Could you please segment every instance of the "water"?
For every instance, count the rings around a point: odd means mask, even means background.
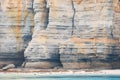
[[[0,76],[0,80],[120,80],[120,76],[26,76],[22,75],[24,76],[13,76],[15,77],[11,76],[12,77],[8,76],[9,77],[5,76],[7,77]]]

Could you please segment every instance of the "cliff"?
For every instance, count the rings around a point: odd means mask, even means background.
[[[32,37],[32,29],[34,25],[34,17],[32,9],[32,6],[30,9],[30,4],[29,4],[24,0],[0,0],[1,5],[0,8],[0,67],[1,67],[7,64],[13,63],[17,66],[22,64],[24,59],[24,52],[26,48],[28,45],[28,44]]]
[[[70,69],[81,69],[85,68],[89,69],[94,68],[92,69],[99,68],[97,69],[105,68],[107,69],[120,68],[120,19],[119,21],[120,13],[120,4],[119,0],[63,0],[0,0],[1,5],[0,6],[0,68],[8,64],[15,64],[17,68],[17,66],[21,66],[21,65],[26,68],[49,68],[60,67]]]

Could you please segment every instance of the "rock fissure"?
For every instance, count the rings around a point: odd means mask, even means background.
[[[71,1],[72,3],[73,14],[72,21],[72,35],[73,35],[75,27],[74,23],[75,19],[74,21],[75,18],[75,15],[76,11],[74,5],[74,0]]]

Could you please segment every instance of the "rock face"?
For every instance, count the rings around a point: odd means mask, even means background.
[[[34,24],[33,19],[33,14],[31,9],[30,8],[29,4],[27,4],[27,1],[21,0],[0,0],[1,5],[0,6],[0,67],[4,66],[2,65],[11,64],[15,64],[16,66],[21,65],[24,59],[24,51],[27,46],[29,41],[31,40],[32,34],[32,28]]]
[[[119,27],[117,23],[116,25],[116,21],[118,24],[118,16],[115,15],[120,14],[114,11],[113,6],[114,5],[112,0],[90,0],[86,1],[84,0],[81,2],[80,3],[75,0],[73,2],[75,13],[74,18],[74,22],[73,37],[63,43],[61,46],[60,58],[64,68],[73,68],[77,69],[84,68],[108,68],[116,68],[120,67],[119,60],[120,62],[120,58],[119,53],[120,52],[119,45],[120,42],[119,41],[120,36],[117,35],[119,35]],[[115,64],[117,63],[118,65]],[[116,30],[117,28],[118,30]]]
[[[120,8],[120,4],[119,0],[63,0],[0,0],[1,5],[0,10],[0,18],[1,16],[0,23],[0,67],[7,64],[14,64],[17,66],[22,64],[23,63],[25,68],[53,68],[59,66],[72,69],[89,68],[120,68],[120,29],[119,24]]]

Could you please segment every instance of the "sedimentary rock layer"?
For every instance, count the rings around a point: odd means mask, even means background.
[[[61,46],[60,58],[64,68],[78,68],[76,69],[85,68],[116,68],[120,67],[119,60],[120,62],[119,51],[120,53],[119,44],[119,31],[118,24],[116,24],[116,22],[118,23],[119,22],[115,15],[119,14],[113,8],[114,5],[112,0],[90,0],[86,1],[84,0],[80,3],[79,3],[75,0],[74,1],[73,3],[74,7],[75,14],[74,17],[74,22],[73,37],[64,42]],[[118,65],[115,64],[117,63]]]
[[[87,68],[120,68],[120,29],[119,25],[120,19],[119,21],[120,13],[120,4],[119,0],[63,0],[0,0],[1,5],[0,6],[0,67],[1,67],[7,64],[11,64],[20,65],[23,63],[23,67],[30,68],[49,68],[60,67],[74,69]]]
[[[0,0],[1,5],[0,6],[0,67],[2,67],[4,65],[8,64],[12,63],[10,64],[15,64],[17,67],[17,65],[21,65],[24,59],[24,51],[32,37],[32,29],[34,24],[33,19],[33,15],[32,10],[28,7],[30,7],[27,1],[21,0]]]

